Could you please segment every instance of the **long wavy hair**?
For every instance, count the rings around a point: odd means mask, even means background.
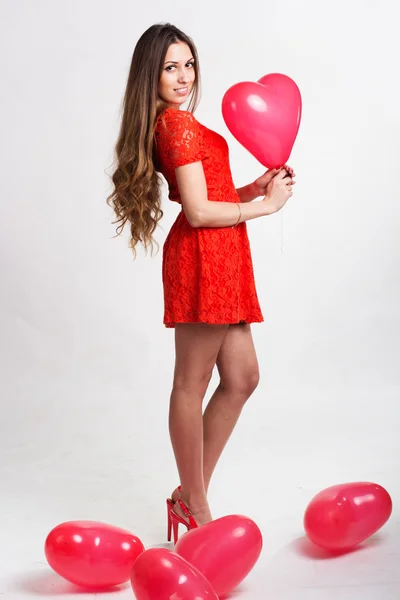
[[[144,32],[138,41],[134,50],[122,107],[122,118],[119,135],[115,149],[115,169],[111,175],[113,190],[106,200],[113,209],[117,218],[113,223],[118,225],[116,229],[118,237],[129,220],[131,237],[129,244],[136,258],[136,246],[139,242],[145,247],[146,255],[149,246],[153,255],[154,242],[158,249],[159,245],[153,238],[153,234],[163,214],[161,207],[161,178],[156,169],[154,157],[154,131],[157,117],[167,107],[158,94],[159,83],[164,66],[166,53],[172,43],[184,42],[189,46],[194,60],[195,78],[189,101],[188,110],[192,112],[196,109],[200,94],[200,76],[197,51],[192,40],[176,27],[168,23],[153,25]]]

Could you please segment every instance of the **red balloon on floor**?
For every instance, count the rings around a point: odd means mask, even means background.
[[[233,590],[250,572],[259,558],[262,548],[262,535],[257,525],[248,517],[237,515],[228,515],[213,521],[196,529],[190,530],[181,537],[175,547],[174,551],[195,566],[210,582],[217,595],[221,596]]]
[[[130,532],[108,524],[91,521],[72,521],[63,523],[57,526],[48,534],[45,544],[45,553],[48,563],[60,576],[77,585],[88,588],[104,588],[114,586],[129,581],[131,569],[138,556],[145,550],[141,540]]]
[[[132,588],[137,600],[219,600],[211,585],[203,575],[194,567],[181,557],[168,549],[160,548],[151,548],[143,552],[136,561],[132,568],[131,577]]]
[[[298,86],[290,77],[277,73],[273,73],[264,76],[256,82],[239,82],[228,89],[223,98],[222,105],[222,114],[228,128],[232,134],[261,164],[270,169],[282,167],[289,159],[300,125],[302,110],[302,100]]]
[[[365,540],[381,528],[388,520],[392,511],[392,503],[390,495],[384,488],[374,483],[364,482],[357,482],[332,486],[322,491],[314,497],[306,509],[304,517],[304,526],[306,534],[311,541],[320,547],[331,550],[348,550]]]

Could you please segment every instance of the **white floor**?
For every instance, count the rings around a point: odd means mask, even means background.
[[[259,562],[246,580],[231,596],[237,600],[259,600],[272,598],[276,600],[398,600],[400,596],[399,545],[399,522],[394,519],[381,532],[356,551],[349,554],[333,558],[326,557],[323,552],[313,547],[302,535],[300,524],[290,514],[280,511],[271,518],[257,518],[264,535],[265,547]],[[66,582],[51,571],[44,559],[42,548],[45,535],[50,524],[48,516],[31,506],[26,512],[24,519],[22,510],[18,511],[20,519],[10,519],[8,528],[2,532],[2,570],[5,574],[1,581],[0,594],[6,598],[24,599],[35,596],[72,598],[82,591]],[[153,527],[139,526],[135,528],[147,547],[165,544],[157,542],[163,539],[164,529],[161,514],[155,514]],[[107,597],[133,598],[130,586],[122,586],[120,590],[96,595]],[[292,490],[295,506],[300,508],[302,494],[294,488]],[[249,514],[260,511],[260,505],[258,510],[247,510]],[[114,518],[117,524],[120,519]]]
[[[276,600],[397,600],[400,596],[399,545],[394,532],[385,532],[357,551],[339,558],[329,559],[312,549],[301,536],[290,539],[291,535],[266,535],[266,546],[259,563],[243,584],[229,598],[262,600],[272,598]],[[10,573],[1,582],[1,595],[7,598],[25,599],[29,597],[62,597],[67,599],[82,595],[82,591],[63,580],[51,571],[45,562],[41,553],[41,537],[39,533],[26,545],[21,538],[20,554],[12,557],[8,555],[7,546],[13,541],[3,537],[3,544],[6,551],[1,561]],[[127,585],[108,593],[95,595],[105,597],[133,598],[131,587]],[[94,594],[83,593],[89,597]],[[262,527],[266,533],[268,527]]]
[[[263,532],[264,548],[259,562],[245,581],[231,596],[237,600],[400,600],[400,527],[397,506],[400,490],[398,462],[398,419],[381,411],[383,397],[394,407],[397,390],[351,392],[352,403],[348,402],[343,391],[304,390],[296,402],[283,390],[281,399],[274,397],[274,409],[267,422],[257,419],[264,394],[259,393],[247,408],[217,470],[210,493],[210,503],[215,517],[235,513],[245,514],[254,519]],[[0,458],[1,493],[0,592],[1,597],[25,600],[30,597],[74,598],[78,590],[51,571],[44,558],[43,545],[47,532],[59,522],[76,519],[99,520],[128,528],[141,538],[146,547],[165,545],[165,523],[164,500],[175,484],[175,474],[165,422],[166,412],[154,416],[151,427],[143,427],[143,415],[135,421],[121,418],[115,402],[107,426],[98,427],[94,405],[103,412],[107,393],[93,390],[93,401],[86,398],[86,410],[79,413],[80,399],[65,388],[52,402],[45,394],[22,412],[14,405],[19,422],[11,421],[2,434],[4,449]],[[381,531],[351,554],[331,558],[305,540],[302,524],[304,510],[314,494],[328,485],[355,480],[373,480],[387,488],[393,498],[394,510],[391,519]],[[114,598],[133,598],[129,585],[118,590],[97,595]],[[321,414],[316,410],[318,394],[325,399]]]

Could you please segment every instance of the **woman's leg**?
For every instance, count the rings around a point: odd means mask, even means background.
[[[228,325],[188,324],[175,324],[175,341],[176,359],[173,386],[170,402],[169,423],[170,434],[182,488],[181,499],[190,509],[199,526],[211,520],[211,515],[208,506],[203,474],[203,429],[202,406],[204,397],[220,350],[229,327]],[[176,512],[183,516],[179,505],[175,505]]]
[[[205,492],[207,492],[212,474],[226,444],[236,424],[245,403],[256,388],[259,380],[259,372],[258,363],[251,332],[250,325],[230,325],[222,344],[216,362],[220,377],[220,383],[204,411],[203,422],[204,449],[203,456],[203,471]]]

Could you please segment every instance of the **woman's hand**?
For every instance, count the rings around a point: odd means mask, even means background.
[[[275,176],[283,169],[293,179],[295,176],[294,170],[287,165],[283,165],[282,169],[274,169],[268,170],[261,176],[254,181],[254,188],[257,196],[255,197],[261,196],[265,196],[267,193],[267,188],[270,183]],[[292,182],[293,184],[296,182]]]
[[[292,176],[287,177],[287,168],[285,167],[280,170],[277,175],[274,176],[267,186],[266,194],[262,202],[266,205],[268,215],[279,211],[286,203],[289,198],[293,195],[292,186],[293,185]]]

